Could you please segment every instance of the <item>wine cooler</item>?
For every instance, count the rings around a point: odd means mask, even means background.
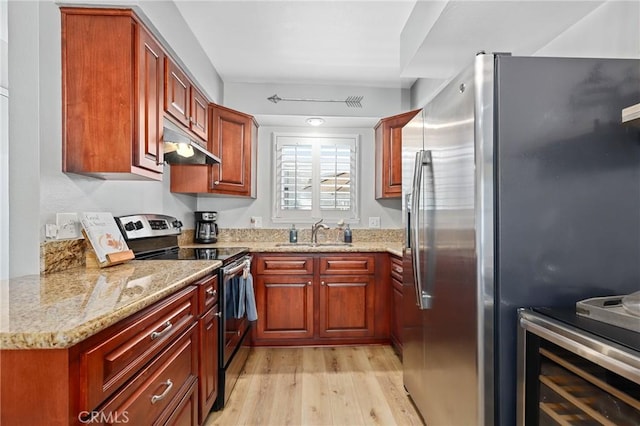
[[[640,425],[640,316],[637,331],[622,328],[577,315],[573,311],[545,308],[519,310],[518,348],[518,398],[517,417],[519,425],[584,425],[631,426]]]

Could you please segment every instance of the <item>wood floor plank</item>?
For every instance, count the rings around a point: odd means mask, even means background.
[[[329,398],[329,388],[324,367],[324,361],[323,348],[303,348],[303,376],[302,399],[302,424],[307,425],[329,425],[333,424],[333,420]]]
[[[370,425],[391,425],[395,423],[391,410],[385,398],[384,394],[376,377],[372,372],[372,368],[365,353],[354,346],[349,353],[345,353],[345,361],[349,363],[352,370],[352,377],[356,390],[356,396],[365,424]]]
[[[270,426],[293,425],[353,426],[360,425],[423,425],[422,421],[404,390],[402,382],[402,365],[390,346],[381,345],[364,346],[281,348],[254,348],[230,398],[223,411],[212,412],[205,422],[205,426],[232,425]]]
[[[302,378],[303,368],[302,351],[296,348],[283,348],[278,350],[273,356],[279,356],[278,371],[274,371],[275,389],[275,394],[274,405],[271,410],[268,425],[302,425]],[[286,405],[281,402],[286,400]]]
[[[356,389],[351,376],[351,372],[348,365],[344,362],[342,352],[340,348],[327,348],[324,352],[326,373],[330,391],[329,396],[333,418],[333,424],[340,425],[352,425],[356,426],[365,424],[361,411],[355,398]]]

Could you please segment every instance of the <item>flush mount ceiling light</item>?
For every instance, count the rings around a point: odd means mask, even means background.
[[[311,117],[306,120],[306,123],[312,126],[319,126],[323,124],[324,123],[324,119],[319,117]]]

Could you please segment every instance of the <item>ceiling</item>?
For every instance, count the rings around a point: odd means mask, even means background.
[[[176,6],[225,82],[349,85],[392,88],[409,88],[417,78],[446,79],[458,72],[480,50],[491,52],[509,52],[519,55],[530,55],[599,6],[604,1],[408,1],[404,0],[334,1],[272,1],[200,1],[176,0]]]

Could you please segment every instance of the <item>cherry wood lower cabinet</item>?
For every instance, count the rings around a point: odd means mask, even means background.
[[[0,394],[2,401],[0,423],[14,426],[39,424],[56,425],[104,424],[124,423],[138,425],[164,424],[177,425],[197,425],[203,423],[218,393],[218,284],[217,275],[211,275],[188,286],[73,346],[65,349],[3,350],[0,354]]]
[[[198,405],[198,424],[203,424],[218,396],[218,372],[219,350],[219,301],[218,274],[196,281],[199,295],[199,317],[198,321],[199,337],[199,345],[198,394],[199,398]]]
[[[387,343],[389,339],[389,311],[388,256],[383,253],[320,253],[304,255],[296,254],[266,253],[256,255],[254,263],[254,283],[258,315],[258,320],[253,335],[254,345],[297,345],[330,344]]]
[[[391,309],[391,342],[394,349],[399,356],[402,357],[402,341],[403,313],[402,309],[403,303],[403,294],[402,279],[403,269],[402,258],[395,256],[390,256],[391,269],[390,274],[392,298]]]

